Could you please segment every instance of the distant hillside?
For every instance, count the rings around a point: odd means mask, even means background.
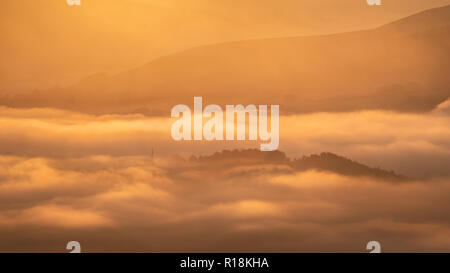
[[[279,151],[267,152],[262,152],[256,149],[247,149],[245,150],[225,150],[209,156],[191,157],[189,161],[201,163],[202,168],[208,167],[221,169],[225,166],[243,166],[269,164],[289,166],[296,171],[305,171],[309,170],[328,171],[343,175],[360,176],[367,176],[385,180],[395,181],[399,181],[407,179],[406,177],[395,173],[393,171],[389,171],[378,168],[373,168],[332,153],[322,153],[319,155],[312,155],[293,160],[287,157],[284,153]]]
[[[450,66],[450,5],[417,14],[372,30],[321,36],[281,38],[235,42],[197,47],[155,60],[142,67],[113,76],[100,75],[87,78],[76,85],[65,89],[40,90],[30,93],[0,98],[0,104],[15,107],[55,107],[97,114],[138,112],[148,115],[168,115],[172,106],[181,103],[191,105],[193,96],[199,95],[204,97],[204,103],[227,104],[279,104],[283,114],[322,111],[347,111],[365,109],[384,109],[400,111],[429,111],[450,96],[450,79],[448,75]]]
[[[296,170],[305,170],[314,169],[328,171],[337,173],[345,175],[354,175],[369,176],[382,179],[401,180],[406,179],[406,177],[397,174],[392,171],[388,171],[378,168],[373,168],[357,162],[351,160],[344,157],[339,156],[332,153],[321,153],[320,155],[316,155],[306,156],[300,159],[295,159],[292,163]]]

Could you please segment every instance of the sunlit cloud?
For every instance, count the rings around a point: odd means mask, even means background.
[[[364,243],[375,238],[384,244],[384,251],[444,251],[450,249],[450,241],[445,239],[450,233],[449,203],[450,183],[449,179],[411,180],[399,183],[386,182],[365,176],[345,176],[334,173],[311,170],[299,172],[280,163],[266,164],[254,164],[247,158],[234,158],[233,163],[221,164],[222,173],[216,170],[216,161],[199,162],[172,158],[152,158],[148,156],[99,156],[70,159],[29,159],[20,157],[2,156],[0,160],[8,168],[3,170],[1,179],[0,234],[13,227],[17,230],[48,228],[61,240],[67,240],[65,232],[77,231],[78,236],[94,249],[101,249],[105,239],[92,239],[104,234],[113,237],[126,231],[130,240],[139,240],[139,244],[134,245],[134,251],[207,251],[364,251]],[[127,249],[121,240],[109,238],[107,251],[118,251]],[[8,245],[21,237],[19,232],[2,239]],[[39,242],[45,233],[37,232],[33,236]],[[187,238],[197,238],[195,242]]]
[[[314,153],[331,152],[342,155],[372,166],[379,166],[386,169],[392,169],[402,174],[415,177],[446,176],[450,175],[450,116],[433,113],[424,114],[401,113],[385,111],[362,111],[343,113],[318,113],[280,117],[280,149],[293,158]],[[0,126],[9,130],[0,132],[0,152],[7,155],[31,157],[80,157],[101,155],[122,156],[149,156],[153,151],[156,156],[168,156],[176,154],[187,157],[193,154],[210,154],[222,149],[247,148],[258,148],[260,143],[256,141],[199,141],[195,143],[188,141],[175,141],[171,138],[170,131],[173,120],[169,118],[152,118],[139,115],[116,115],[94,116],[65,111],[46,109],[19,110],[7,108],[0,108]]]

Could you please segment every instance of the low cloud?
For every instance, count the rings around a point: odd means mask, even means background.
[[[321,113],[287,116],[280,116],[280,150],[285,152],[291,157],[298,157],[314,153],[331,152],[345,156],[371,166],[377,166],[409,176],[423,178],[450,176],[450,116],[437,113],[422,114],[400,113],[384,111],[363,111],[344,113]],[[117,115],[93,116],[71,112],[49,109],[12,109],[2,107],[0,111],[0,126],[8,129],[0,131],[0,153],[4,155],[31,157],[71,158],[102,155],[109,156],[147,156],[153,152],[158,156],[182,155],[187,157],[193,154],[210,154],[224,149],[247,148],[259,148],[259,143],[252,141],[182,141],[178,142],[171,139],[170,130],[172,120],[168,118],[151,118],[140,115]]]
[[[51,109],[32,109],[24,110],[0,108],[0,136],[0,251],[65,251],[66,241],[77,240],[81,242],[83,251],[247,251],[266,252],[307,251],[365,251],[367,241],[379,240],[384,251],[450,251],[450,179],[450,117],[441,113],[411,114],[377,111],[342,113],[321,113],[280,117],[280,149],[291,158],[324,151],[336,153],[373,167],[379,166],[409,176],[409,180],[396,182],[359,175],[349,176],[314,170],[300,170],[277,161],[253,162],[248,156],[240,155],[220,162],[214,157],[204,160],[187,160],[178,156],[202,155],[233,148],[258,148],[258,142],[174,142],[170,136],[170,119],[145,117],[141,115],[126,115],[94,116]]]
[[[301,172],[275,164],[250,164],[247,158],[235,158],[234,163],[222,165],[220,171],[214,168],[216,162],[187,161],[177,158],[154,158],[143,156],[126,156],[122,157],[96,156],[73,159],[27,159],[20,157],[2,156],[3,176],[1,180],[0,227],[1,251],[64,251],[64,244],[70,240],[80,240],[85,251],[299,251],[365,251],[365,244],[372,239],[380,241],[384,251],[450,251],[450,200],[450,179],[416,180],[394,183],[362,176],[344,176],[333,173],[310,170]],[[25,238],[35,243],[29,245]]]

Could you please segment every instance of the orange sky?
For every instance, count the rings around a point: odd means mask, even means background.
[[[0,92],[13,92],[19,90],[50,87],[56,84],[71,84],[90,74],[101,72],[109,72],[114,73],[142,65],[156,57],[194,46],[226,41],[270,37],[278,37],[339,32],[372,27],[433,7],[450,4],[450,0],[384,0],[382,7],[369,7],[364,0],[286,0],[282,1],[262,0],[219,1],[193,0],[178,1],[170,0],[131,0],[127,1],[83,0],[81,7],[68,7],[64,0],[23,0],[19,1],[5,0],[0,2],[0,33],[2,42],[0,46]]]

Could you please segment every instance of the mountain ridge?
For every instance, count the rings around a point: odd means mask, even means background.
[[[166,115],[174,104],[190,104],[193,96],[202,95],[210,102],[221,105],[228,104],[280,104],[285,114],[304,113],[323,111],[337,112],[367,109],[381,109],[411,112],[430,111],[450,96],[450,83],[446,73],[450,64],[444,60],[450,58],[450,6],[428,10],[373,29],[326,35],[262,39],[215,44],[192,48],[156,59],[141,67],[111,76],[96,76],[88,78],[69,88],[43,90],[0,98],[0,105],[15,107],[54,107],[96,114],[123,113],[140,112],[146,115]]]

